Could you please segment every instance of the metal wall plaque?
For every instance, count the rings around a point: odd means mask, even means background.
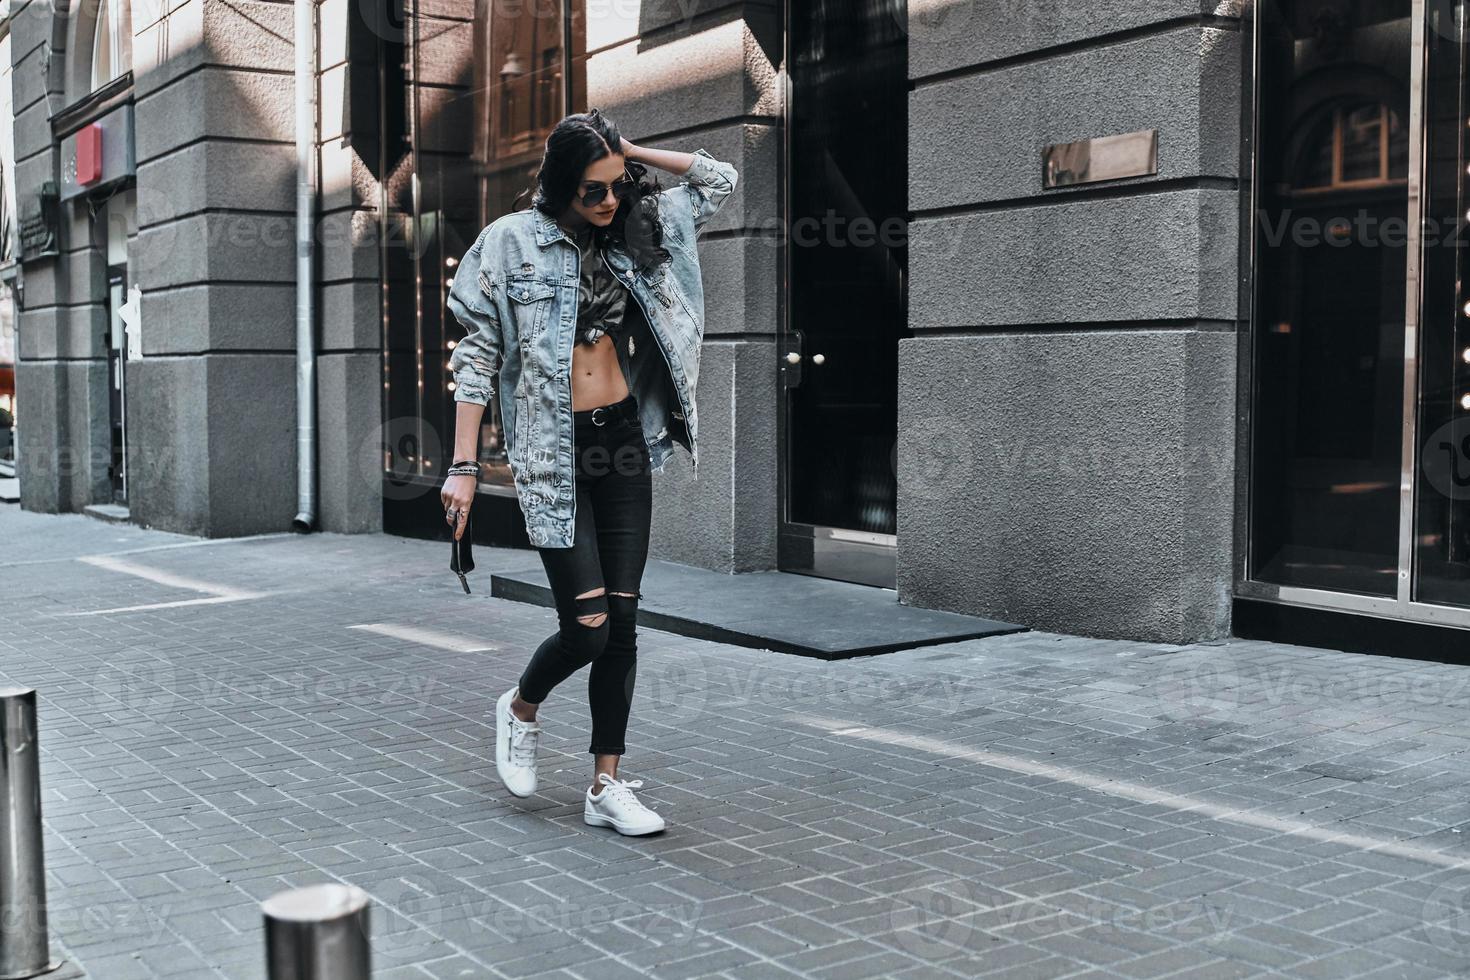
[[[1150,129],[1130,133],[1049,145],[1043,148],[1042,156],[1044,189],[1156,174],[1158,129]]]
[[[59,254],[59,231],[58,192],[56,181],[44,181],[38,195],[26,203],[20,217],[20,239],[23,258],[29,260]]]

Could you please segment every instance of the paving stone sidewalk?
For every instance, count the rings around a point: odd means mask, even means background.
[[[545,704],[541,792],[525,801],[507,795],[494,775],[490,708],[555,622],[552,610],[487,598],[488,572],[524,564],[526,552],[477,550],[476,596],[463,595],[441,544],[385,536],[289,535],[209,541],[0,506],[0,680],[40,690],[51,917],[56,948],[95,979],[264,977],[259,901],[283,888],[334,880],[360,885],[373,896],[377,980],[435,977],[1089,977],[1449,977],[1470,975],[1470,721],[1470,669],[1245,641],[1180,648],[1026,633],[830,663],[644,631],[625,776],[646,780],[640,795],[670,821],[666,834],[637,840],[583,825],[579,808],[588,776],[585,675],[574,677]]]

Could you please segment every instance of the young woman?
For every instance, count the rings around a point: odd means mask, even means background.
[[[643,781],[618,779],[636,671],[636,614],[651,522],[651,474],[662,469],[678,441],[690,452],[697,475],[695,393],[705,310],[696,236],[737,184],[737,170],[701,149],[691,153],[643,147],[628,142],[599,110],[563,118],[548,137],[530,208],[504,215],[485,228],[457,267],[447,303],[468,334],[451,353],[456,405],[455,454],[441,496],[456,539],[462,536],[478,480],[478,436],[485,407],[498,390],[509,462],[530,541],[543,560],[560,627],[537,647],[515,686],[500,697],[496,710],[496,772],[512,794],[528,797],[537,788],[538,707],[557,685],[588,664],[593,780],[584,800],[584,821],[634,836],[661,831],[666,823],[633,794]],[[644,178],[650,165],[683,178],[668,190]]]

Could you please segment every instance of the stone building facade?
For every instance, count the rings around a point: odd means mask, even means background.
[[[1458,374],[1403,345],[1406,328],[1434,329],[1435,356],[1457,354],[1456,296],[1419,309],[1392,285],[1403,251],[1314,248],[1269,235],[1272,220],[1365,213],[1410,218],[1459,198],[1459,181],[1434,169],[1464,142],[1437,130],[1462,54],[1438,4],[1270,0],[1248,9],[1165,0],[1064,4],[881,0],[840,10],[799,0],[650,0],[594,5],[575,0],[322,0],[317,11],[316,210],[317,528],[439,535],[438,493],[453,414],[446,355],[462,332],[443,306],[453,262],[488,220],[521,206],[547,131],[564,113],[601,106],[633,141],[710,153],[740,169],[740,186],[701,237],[708,319],[701,374],[702,478],[675,464],[657,480],[654,556],[733,573],[776,568],[895,589],[897,600],[1086,635],[1184,642],[1221,638],[1293,608],[1365,622],[1470,627],[1470,546],[1462,500],[1419,472],[1435,453],[1419,431],[1451,424]],[[20,228],[18,389],[22,506],[48,512],[115,504],[139,524],[213,537],[285,530],[296,512],[293,5],[255,0],[106,0],[87,9],[14,0],[8,18]],[[525,545],[493,414],[486,417],[477,536],[488,544]],[[1373,290],[1340,303],[1328,292],[1335,277]],[[1447,272],[1432,262],[1411,272],[1415,287]],[[1408,174],[1423,167],[1425,196],[1411,196]],[[1333,334],[1313,308],[1337,309]]]

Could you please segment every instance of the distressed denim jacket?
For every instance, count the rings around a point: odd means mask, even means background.
[[[446,304],[468,333],[453,349],[449,363],[455,382],[454,401],[487,404],[498,389],[508,460],[531,544],[538,547],[569,547],[573,545],[576,507],[572,404],[570,374],[578,305],[581,253],[555,220],[534,207],[501,216],[485,228],[457,266]],[[691,455],[696,480],[698,461],[696,387],[704,324],[704,299],[696,235],[736,187],[737,170],[701,148],[678,184],[660,193],[659,209],[664,245],[672,258],[640,272],[626,249],[609,245],[599,257],[632,293],[625,338],[619,342],[618,355],[630,391],[638,401],[640,422],[654,472],[662,470],[678,441]]]

